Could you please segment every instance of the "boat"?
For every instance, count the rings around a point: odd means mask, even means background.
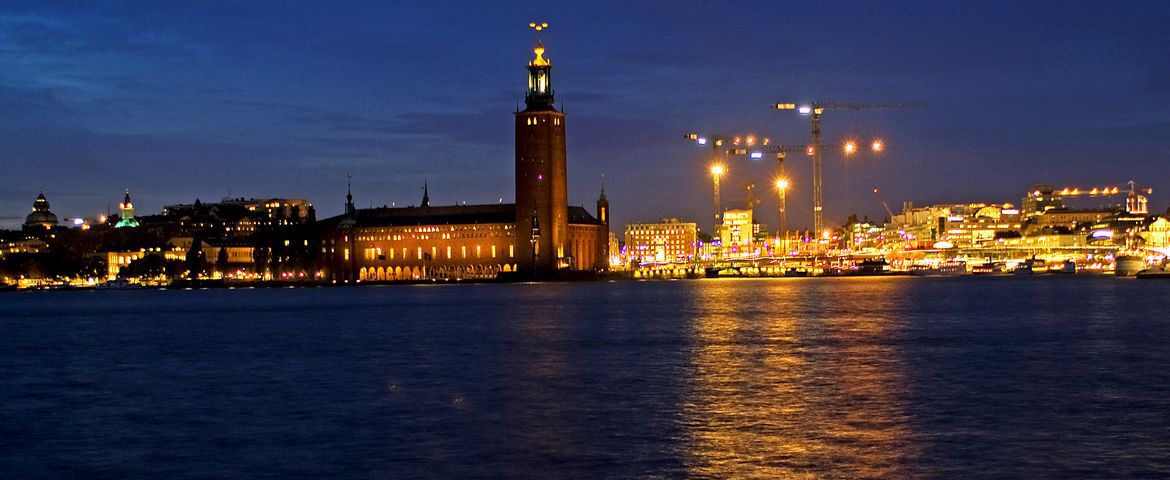
[[[1142,270],[1135,274],[1136,278],[1141,279],[1170,279],[1170,269],[1168,269],[1170,261],[1163,261],[1163,263],[1153,268]]]
[[[731,266],[726,266],[724,267],[709,267],[705,269],[704,274],[706,278],[737,277],[741,277],[745,276],[744,272],[739,267]]]
[[[800,269],[792,267],[784,271],[784,277],[809,277],[809,271],[804,269]]]
[[[987,275],[1006,274],[1007,272],[1006,264],[1003,262],[987,262],[973,267],[971,273],[974,275]]]
[[[882,275],[890,273],[890,265],[885,259],[872,259],[863,261],[857,266],[857,270],[853,273],[856,275],[868,276],[877,275]]]
[[[124,278],[115,278],[117,279],[110,280],[104,283],[96,285],[94,288],[98,290],[120,290],[137,289],[139,287],[130,283]]]
[[[1037,273],[1048,273],[1047,263],[1043,260],[1034,257],[1018,264],[1015,268],[1012,273],[1018,275],[1029,275]]]
[[[951,260],[933,264],[928,264],[912,265],[908,271],[911,275],[920,276],[948,276],[963,275],[967,273],[967,266],[965,261],[961,260]]]
[[[1076,264],[1073,260],[1069,259],[1064,261],[1060,269],[1055,271],[1058,273],[1067,274],[1073,274],[1077,273],[1077,268]]]
[[[1145,264],[1145,260],[1143,257],[1136,255],[1118,255],[1115,259],[1115,269],[1114,271],[1116,276],[1133,276],[1144,269]]]

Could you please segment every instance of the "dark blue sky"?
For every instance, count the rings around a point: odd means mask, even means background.
[[[823,2],[754,2],[715,7],[716,2],[545,2],[500,6],[500,2],[7,2],[0,4],[0,215],[26,214],[37,191],[45,191],[59,216],[94,215],[130,189],[141,212],[157,212],[163,204],[233,196],[281,196],[310,198],[324,217],[342,211],[347,170],[352,173],[358,206],[418,203],[423,179],[428,179],[433,203],[512,201],[513,195],[513,109],[522,98],[533,36],[526,22],[543,19],[553,25],[544,40],[554,65],[554,86],[568,116],[570,203],[592,205],[604,172],[618,233],[626,222],[676,216],[708,223],[711,196],[705,151],[682,141],[684,131],[757,132],[788,144],[808,140],[807,119],[767,108],[775,100],[926,101],[929,109],[912,111],[829,112],[824,121],[826,139],[883,137],[890,149],[880,158],[826,156],[826,219],[839,224],[849,212],[880,216],[882,209],[869,190],[878,185],[896,210],[902,202],[1017,201],[1033,181],[1089,186],[1137,180],[1156,189],[1152,208],[1165,211],[1170,178],[1170,2]],[[742,197],[739,186],[751,178],[764,185],[771,177],[771,164],[733,158],[724,188],[729,204]],[[791,157],[793,224],[807,224],[811,204],[807,157]],[[773,224],[774,198],[757,214]]]

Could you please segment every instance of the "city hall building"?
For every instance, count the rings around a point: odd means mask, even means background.
[[[609,206],[603,190],[596,203],[596,217],[582,207],[568,206],[565,113],[555,108],[550,61],[544,57],[545,49],[538,41],[534,59],[528,64],[528,87],[524,110],[515,112],[515,204],[432,206],[426,187],[419,207],[356,209],[349,193],[344,214],[321,221],[325,277],[339,281],[393,281],[402,280],[492,278],[503,272],[525,272],[548,273],[562,270],[599,271],[607,269],[609,260]]]

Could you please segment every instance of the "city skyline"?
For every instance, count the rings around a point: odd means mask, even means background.
[[[437,12],[367,5],[347,11],[322,4],[295,10],[257,5],[215,13],[182,6],[70,7],[50,4],[0,7],[0,94],[7,112],[0,116],[0,172],[5,180],[0,215],[23,215],[42,189],[62,217],[99,214],[130,188],[140,212],[157,212],[163,205],[232,195],[297,197],[311,200],[324,217],[342,212],[347,173],[352,173],[358,206],[419,203],[425,178],[434,204],[510,202],[512,198],[512,135],[507,122],[524,91],[516,88],[532,37],[523,24],[536,18],[554,24],[545,41],[558,68],[560,106],[569,112],[569,205],[591,205],[604,175],[616,225],[676,216],[709,224],[708,151],[680,140],[684,132],[758,133],[786,143],[808,142],[807,119],[767,108],[780,100],[925,101],[931,108],[912,112],[837,112],[825,118],[825,141],[885,139],[889,150],[879,157],[825,155],[826,222],[837,225],[851,212],[878,218],[885,213],[870,191],[879,186],[891,204],[1018,200],[1034,181],[1081,186],[1119,184],[1132,179],[1155,189],[1150,210],[1163,211],[1170,143],[1164,136],[1170,105],[1170,60],[1160,55],[1170,36],[1162,26],[1170,7],[1141,2],[1124,11],[1090,4],[908,5],[890,9],[859,2],[830,9],[805,3],[786,10],[749,5],[734,12],[710,12],[685,3],[664,12],[650,5],[602,8],[618,19],[598,23],[583,6],[537,12],[467,3]],[[788,162],[792,185],[788,202],[792,228],[810,224],[809,161],[794,155]],[[730,159],[723,203],[734,206],[744,180],[770,185],[770,163]],[[921,17],[914,29],[893,28],[894,19],[912,13]],[[774,195],[769,195],[758,217],[771,224]]]

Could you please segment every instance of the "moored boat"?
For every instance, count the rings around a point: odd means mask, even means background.
[[[1145,258],[1135,255],[1118,255],[1115,259],[1115,267],[1114,272],[1116,276],[1133,276],[1144,269],[1145,265]]]
[[[1046,261],[1041,259],[1037,259],[1034,257],[1017,264],[1012,273],[1018,275],[1029,275],[1039,273],[1048,273],[1048,267]]]
[[[933,264],[912,265],[908,271],[911,275],[920,276],[948,276],[963,275],[967,273],[967,266],[965,261],[961,260],[951,260]]]
[[[1143,270],[1134,275],[1139,279],[1170,279],[1170,269],[1168,269],[1168,261],[1164,261],[1161,265],[1153,268]]]
[[[1006,264],[1003,262],[987,262],[973,267],[971,273],[974,275],[999,275],[1006,274],[1007,272]]]
[[[890,273],[890,265],[885,259],[876,259],[874,260],[866,260],[857,265],[857,270],[853,273],[856,275],[882,275]]]
[[[125,278],[117,278],[97,285],[93,288],[100,290],[120,290],[135,289],[139,287],[130,283]]]

